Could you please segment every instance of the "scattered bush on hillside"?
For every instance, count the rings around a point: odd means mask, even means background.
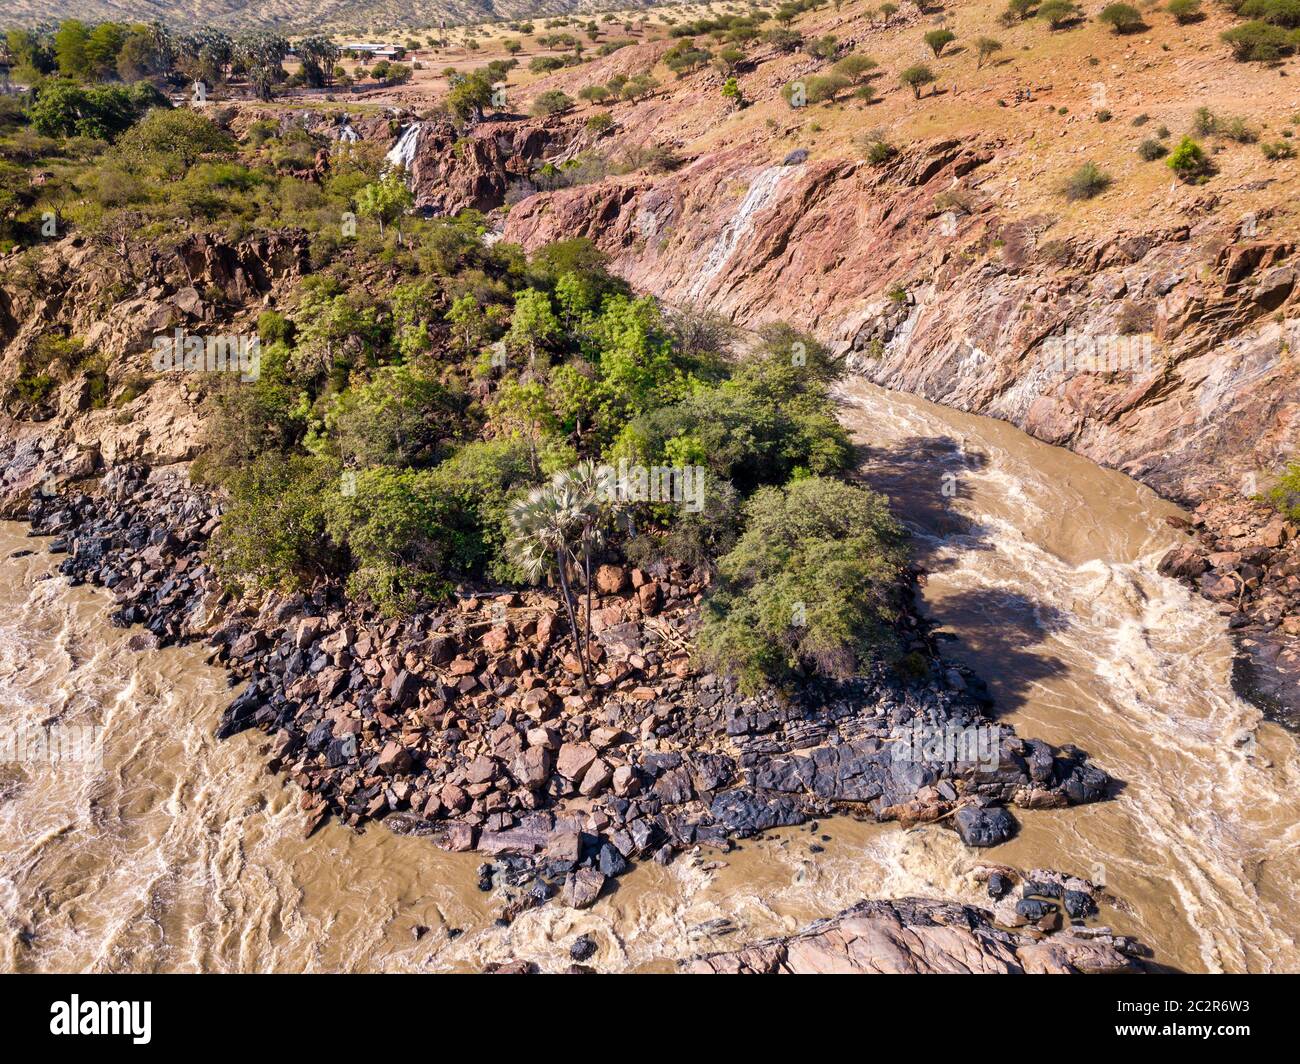
[[[1091,199],[1105,191],[1113,182],[1113,178],[1093,162],[1086,162],[1070,174],[1065,183],[1062,190],[1066,198],[1073,200]]]
[[[1145,161],[1154,161],[1167,155],[1169,151],[1168,147],[1155,138],[1147,138],[1141,142],[1137,150],[1140,157]]]
[[[1284,28],[1261,21],[1251,21],[1220,34],[1221,39],[1230,46],[1234,58],[1239,61],[1274,62],[1293,53],[1297,47],[1295,37]]]
[[[977,69],[981,68],[989,57],[1003,49],[1002,42],[987,36],[979,36],[975,42],[975,47],[977,59]]]
[[[921,89],[926,85],[936,82],[936,77],[930,68],[923,64],[916,64],[906,68],[899,74],[899,82],[913,91],[915,99],[921,99]]]
[[[1110,25],[1116,34],[1125,34],[1134,33],[1147,28],[1141,14],[1138,9],[1127,3],[1112,3],[1103,8],[1097,17],[1098,21],[1104,24]]]
[[[931,50],[936,58],[940,56],[943,50],[947,45],[956,39],[956,34],[946,29],[937,29],[925,33],[923,38],[925,43]]]
[[[1051,30],[1061,29],[1079,20],[1082,16],[1082,9],[1075,3],[1065,0],[1045,0],[1036,9],[1034,17],[1046,22]]]
[[[537,96],[532,105],[532,113],[537,116],[550,116],[567,112],[573,108],[574,102],[568,95],[559,90],[547,90]]]
[[[1166,10],[1175,20],[1180,25],[1187,25],[1201,21],[1205,17],[1201,7],[1201,0],[1169,0]]]
[[[1178,145],[1168,157],[1167,164],[1179,178],[1190,183],[1198,183],[1205,180],[1211,174],[1211,165],[1203,150],[1197,142],[1189,136],[1184,136]]]

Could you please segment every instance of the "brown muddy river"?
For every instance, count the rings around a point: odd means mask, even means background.
[[[988,681],[1004,718],[1023,734],[1080,745],[1126,785],[1113,801],[1085,808],[1018,814],[1021,836],[990,852],[968,851],[944,828],[899,829],[840,820],[784,831],[731,853],[684,856],[669,867],[642,865],[588,912],[543,907],[499,928],[493,899],[475,889],[477,856],[454,855],[374,826],[359,835],[331,823],[304,842],[295,789],[265,772],[258,732],[218,744],[211,733],[230,690],[197,646],[137,654],[126,646],[132,634],[107,625],[106,593],[46,578],[58,561],[45,553],[13,560],[13,551],[36,545],[18,524],[0,524],[0,724],[103,725],[103,765],[0,763],[0,971],[447,971],[517,957],[560,969],[572,937],[587,931],[600,946],[590,963],[602,971],[670,970],[677,958],[798,927],[864,897],[915,894],[980,900],[970,869],[982,861],[1056,868],[1103,881],[1127,906],[1102,910],[1104,921],[1153,945],[1158,962],[1193,971],[1300,971],[1300,757],[1295,740],[1231,693],[1226,628],[1208,604],[1155,573],[1155,562],[1177,537],[1162,518],[1175,510],[1133,482],[995,422],[856,384],[846,391],[845,417],[862,445],[864,475],[898,499],[931,574],[925,599],[953,640],[946,651],[973,664]]]

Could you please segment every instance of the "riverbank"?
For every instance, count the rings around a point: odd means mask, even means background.
[[[556,599],[541,593],[464,594],[448,611],[393,622],[349,602],[330,584],[296,596],[267,595],[258,605],[227,603],[204,554],[220,512],[177,471],[125,466],[109,472],[96,496],[33,498],[33,528],[54,538],[64,576],[109,587],[118,605],[112,623],[144,625],[143,648],[205,637],[217,660],[248,685],[222,714],[219,737],[258,726],[273,737],[270,764],[302,787],[308,834],[332,813],[352,828],[378,818],[398,832],[428,836],[445,850],[483,852],[497,859],[482,874],[505,882],[509,914],[558,896],[569,906],[587,908],[637,858],[665,862],[696,844],[727,848],[730,840],[840,812],[909,824],[950,820],[967,844],[987,847],[1009,839],[1017,826],[1004,804],[1041,809],[1095,801],[1106,795],[1110,780],[1078,750],[1020,739],[992,722],[973,675],[933,657],[910,683],[880,668],[852,684],[809,688],[787,702],[772,693],[743,699],[726,680],[693,672],[687,649],[702,585],[679,572],[600,569],[593,619],[601,647],[593,686],[587,690]],[[992,743],[981,759],[923,743],[972,736]],[[904,614],[913,650],[934,653],[916,616]]]
[[[1197,505],[1190,520],[1176,524],[1189,535],[1188,543],[1171,548],[1160,562],[1160,573],[1179,579],[1215,604],[1215,611],[1226,620],[1239,652],[1234,661],[1234,683],[1238,691],[1273,718],[1294,731],[1300,728],[1300,625],[1300,542],[1296,526],[1273,508],[1256,501],[1224,494]]]
[[[866,898],[928,897],[988,908],[990,898],[974,872],[987,857],[1022,869],[1057,868],[1107,884],[1100,922],[1153,947],[1155,963],[1188,971],[1290,971],[1297,966],[1295,792],[1300,776],[1295,740],[1232,694],[1232,651],[1225,625],[1203,598],[1155,572],[1158,559],[1181,539],[1165,519],[1179,512],[1136,483],[996,421],[855,383],[843,415],[861,449],[860,474],[910,512],[913,541],[928,574],[920,593],[945,655],[987,678],[1001,721],[1055,743],[1078,741],[1126,786],[1110,801],[1066,809],[1019,811],[1020,833],[991,852],[971,849],[941,823],[909,828],[837,817],[766,832],[723,851],[693,848],[667,865],[637,861],[590,910],[545,904],[500,927],[501,896],[478,890],[479,853],[451,853],[376,826],[357,833],[331,817],[305,842],[299,789],[284,777],[265,774],[270,741],[255,729],[220,743],[211,734],[227,702],[225,669],[204,664],[202,642],[141,654],[126,649],[135,633],[107,626],[104,590],[41,579],[63,555],[9,556],[40,545],[6,524],[0,688],[8,705],[31,706],[32,717],[106,724],[106,771],[82,783],[37,772],[6,787],[3,875],[15,884],[4,911],[31,935],[29,947],[12,940],[5,967],[20,970],[398,971],[471,970],[522,959],[550,972],[568,964],[570,943],[586,934],[598,948],[585,964],[600,971],[669,971],[682,959],[786,935]],[[956,496],[941,493],[946,472],[956,473]]]

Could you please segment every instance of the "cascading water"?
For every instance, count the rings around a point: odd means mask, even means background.
[[[411,172],[417,149],[422,123],[417,121],[403,128],[396,142],[386,155],[386,162],[390,168],[401,167],[407,174]]]

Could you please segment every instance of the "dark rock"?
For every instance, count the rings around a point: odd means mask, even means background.
[[[571,944],[569,950],[570,957],[578,963],[589,959],[597,952],[597,944],[591,936],[584,934],[575,939]]]
[[[1066,913],[1071,919],[1078,920],[1085,919],[1096,911],[1096,905],[1092,897],[1084,892],[1072,890],[1065,890],[1063,897],[1063,903]]]
[[[954,817],[954,822],[961,839],[966,845],[976,847],[991,847],[1006,841],[1016,833],[1016,822],[1009,812],[1001,807],[982,808],[966,806],[958,810]]]
[[[1015,910],[1018,915],[1031,922],[1039,921],[1050,912],[1054,911],[1055,907],[1048,902],[1031,898],[1023,898],[1016,902]]]

